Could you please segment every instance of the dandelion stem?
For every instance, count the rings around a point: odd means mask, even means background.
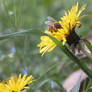
[[[77,63],[80,68],[91,78],[92,78],[92,71],[90,71],[86,65],[82,63],[81,62],[74,54],[72,54],[71,50],[70,52],[68,48],[64,46],[63,49],[64,53],[76,63]]]
[[[80,68],[91,78],[92,78],[92,71],[88,69],[88,68],[85,64],[81,63],[79,59],[65,46],[62,45],[60,41],[56,40],[54,37],[50,36],[49,37],[58,45],[56,46],[60,47],[63,52],[71,59],[76,63],[77,63]]]

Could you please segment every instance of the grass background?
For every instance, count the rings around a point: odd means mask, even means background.
[[[59,92],[60,89],[61,91],[61,86],[63,82],[63,81],[69,74],[75,70],[76,66],[75,64],[71,63],[71,60],[64,55],[62,51],[58,48],[57,48],[50,53],[46,53],[42,58],[40,54],[39,53],[39,48],[36,46],[40,41],[41,32],[45,32],[44,31],[47,27],[44,23],[47,19],[48,16],[52,16],[54,18],[58,21],[64,14],[64,11],[67,10],[71,9],[72,5],[75,5],[77,1],[79,1],[79,6],[80,8],[83,4],[87,3],[87,7],[83,14],[92,14],[92,0],[4,0],[0,0],[0,37],[9,33],[11,34],[12,33],[16,32],[27,31],[29,30],[30,31],[27,35],[26,33],[11,37],[12,38],[7,37],[3,40],[0,41],[0,78],[1,80],[16,74],[22,73],[32,74],[35,78],[36,79],[40,77],[40,76],[44,74],[44,76],[38,84],[40,84],[38,89],[34,89],[37,90],[39,90],[39,92]],[[76,32],[82,36],[86,36],[90,34],[92,34],[92,18],[86,17],[83,19],[81,19],[82,24],[83,24],[81,28]],[[49,70],[50,71],[45,74],[44,73]],[[51,86],[54,85],[54,88]],[[51,83],[54,82],[54,84]]]

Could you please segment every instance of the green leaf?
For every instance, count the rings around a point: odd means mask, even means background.
[[[85,89],[83,92],[87,92]]]
[[[51,80],[47,79],[39,82],[33,83],[35,84],[31,87],[30,88],[27,92],[33,92],[41,87],[50,81]]]
[[[88,83],[87,88],[87,90],[89,90],[92,83],[92,81],[91,79]]]
[[[86,92],[92,92],[92,88],[88,89],[88,91]]]
[[[80,76],[77,82],[77,83],[71,91],[72,92],[79,92],[81,80],[81,76]]]
[[[90,42],[88,40],[84,39],[84,41],[87,47],[90,51],[91,53],[92,51],[92,46]]]
[[[59,87],[60,85],[60,89],[63,91],[61,92],[66,92],[64,88],[61,84],[60,81],[56,81],[55,79],[55,84],[56,82]]]

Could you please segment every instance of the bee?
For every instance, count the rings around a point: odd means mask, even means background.
[[[45,22],[46,25],[48,25],[48,28],[51,33],[59,31],[57,30],[63,27],[61,25],[59,22],[55,22],[57,21],[53,18],[49,16],[48,17],[48,21]]]

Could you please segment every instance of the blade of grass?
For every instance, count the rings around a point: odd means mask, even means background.
[[[53,81],[59,86],[62,91],[62,92],[66,92],[64,88],[61,83],[61,82],[62,81],[58,82],[55,80]]]
[[[38,89],[50,81],[51,80],[48,79],[41,81],[39,83],[35,83],[33,84],[37,86],[34,86],[28,89],[27,92],[35,92],[33,91]]]
[[[22,31],[20,32],[16,32],[8,34],[0,35],[0,40],[2,40],[12,37],[21,35],[27,33],[31,32],[29,31]]]
[[[91,59],[92,61],[92,54],[88,53],[82,46],[80,42],[80,49],[85,55],[89,57],[89,59]]]
[[[16,6],[16,2],[17,1],[13,0],[13,4],[14,8],[13,6],[14,14],[14,19],[15,23],[15,27],[16,29],[18,25],[17,24],[17,14],[16,10],[17,12]]]
[[[89,89],[92,83],[92,80],[90,80],[87,87],[87,91]]]
[[[13,33],[0,35],[0,40],[8,39],[9,38],[22,35],[25,34],[30,34],[28,33],[33,34],[43,34],[40,32],[34,32],[30,30],[34,30],[32,29],[29,30],[22,31],[18,32],[15,32]],[[36,28],[36,30],[37,30],[37,29]]]
[[[72,90],[70,91],[73,92],[79,92],[81,81],[81,75],[80,75],[78,80],[76,84]]]

